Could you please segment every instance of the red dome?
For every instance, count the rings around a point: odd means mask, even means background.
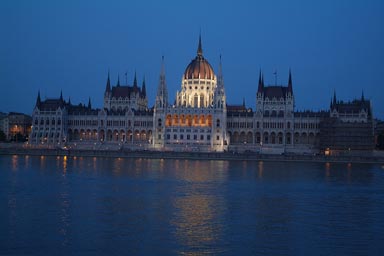
[[[199,37],[199,44],[197,52],[197,55],[195,59],[193,59],[187,67],[184,73],[184,79],[214,79],[214,73],[213,69],[206,59],[204,58],[202,54],[201,37]]]
[[[197,56],[187,67],[184,73],[184,79],[199,79],[197,78],[204,79],[214,79],[214,73],[213,69],[207,60],[206,60],[201,56]]]

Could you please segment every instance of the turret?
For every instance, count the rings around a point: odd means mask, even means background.
[[[155,106],[157,108],[163,108],[168,106],[168,95],[165,77],[165,73],[164,56],[162,56],[161,71],[160,75],[159,82],[156,99]]]
[[[217,79],[217,85],[215,89],[214,98],[214,104],[216,104],[216,106],[222,108],[226,108],[226,102],[225,95],[224,82],[222,70],[221,54],[220,56],[220,59],[218,72]]]
[[[118,73],[118,78],[117,85],[115,86],[120,87],[120,82],[119,75]]]
[[[337,102],[336,97],[336,91],[334,91],[333,102],[334,107],[335,106]]]
[[[259,75],[258,88],[257,93],[262,93],[263,91],[263,87],[264,87],[262,79],[262,73],[260,69]]]
[[[111,90],[110,81],[110,73],[108,69],[108,74],[106,86],[105,93],[107,93],[108,91],[108,94]]]
[[[134,88],[138,88],[137,83],[136,71],[135,71],[133,85]]]
[[[142,91],[142,97],[145,98],[146,98],[146,90],[145,77],[143,79],[141,91]]]
[[[291,93],[293,95],[292,79],[291,73],[291,69],[289,69],[289,73],[288,86],[288,93]]]
[[[41,103],[40,93],[40,89],[38,92],[38,94],[36,102],[36,106],[39,107]]]

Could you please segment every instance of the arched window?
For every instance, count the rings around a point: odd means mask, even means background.
[[[216,124],[217,127],[220,127],[220,119],[217,119]]]

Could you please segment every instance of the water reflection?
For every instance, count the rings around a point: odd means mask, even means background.
[[[223,174],[218,180],[217,173],[226,173],[226,165],[224,162],[217,166],[217,171],[212,170],[212,163],[207,161],[178,161],[174,164],[178,169],[177,173],[178,179],[185,181],[177,187],[176,195],[173,201],[174,211],[172,218],[171,223],[175,228],[175,237],[182,246],[177,253],[185,255],[215,254],[223,252],[223,248],[221,248],[217,245],[222,237],[224,230],[224,216],[226,212],[224,204],[224,199],[217,190],[218,186],[217,182],[226,177]]]
[[[263,161],[259,161],[258,166],[258,178],[261,178],[259,179],[263,178],[264,165]]]
[[[13,155],[12,158],[12,169],[13,171],[17,171],[18,169],[19,158],[18,155]]]

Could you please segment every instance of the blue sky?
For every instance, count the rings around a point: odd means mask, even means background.
[[[102,107],[102,100],[109,68],[112,84],[116,85],[118,73],[122,83],[126,83],[124,72],[128,72],[128,84],[132,83],[135,69],[140,83],[145,75],[149,105],[153,105],[160,72],[161,56],[165,55],[166,77],[170,100],[174,100],[176,92],[180,87],[182,75],[186,67],[196,54],[199,33],[201,29],[204,54],[216,72],[221,53],[225,86],[228,104],[241,104],[244,97],[247,106],[254,109],[259,69],[263,71],[266,84],[276,84],[273,72],[277,69],[277,83],[286,85],[288,78],[288,72],[291,67],[297,110],[318,110],[327,109],[335,89],[338,99],[349,100],[361,97],[362,91],[372,102],[375,116],[384,119],[384,27],[384,1],[346,1],[336,0],[314,1],[241,1],[150,1],[146,0],[132,1],[37,1],[2,0],[0,4],[0,29],[1,33],[0,48],[0,111],[6,112],[13,111],[32,113],[38,90],[43,98],[59,97],[61,89],[65,98],[71,97],[72,103],[87,103],[90,96],[94,107]]]

